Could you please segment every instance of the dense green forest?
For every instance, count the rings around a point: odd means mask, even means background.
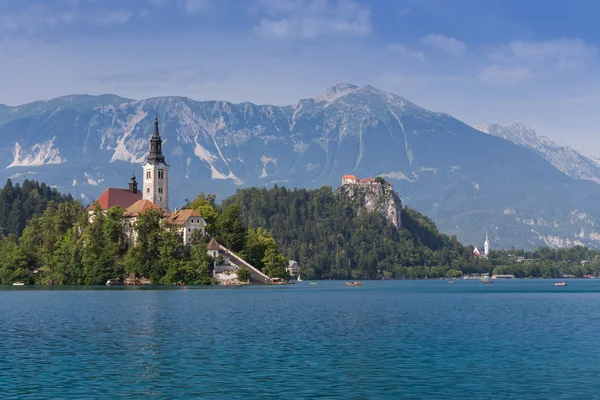
[[[28,221],[34,216],[42,214],[47,206],[48,202],[53,201],[58,203],[65,202],[74,202],[72,195],[62,195],[56,189],[36,181],[29,180],[25,180],[22,185],[17,184],[13,186],[13,182],[9,179],[0,192],[0,234],[5,235],[12,234],[16,236],[20,236]]]
[[[214,196],[202,194],[185,206],[196,210],[207,220],[207,233],[271,277],[286,277],[287,259],[299,261],[303,277],[315,279],[439,278],[474,273],[512,274],[518,277],[598,276],[600,272],[600,254],[597,250],[580,247],[558,249],[542,248],[529,252],[512,249],[491,252],[487,260],[473,256],[473,247],[461,245],[454,237],[441,234],[429,218],[407,207],[401,211],[402,228],[398,229],[377,213],[362,212],[358,203],[328,187],[315,190],[277,188],[244,188],[218,205]],[[191,284],[212,284],[212,260],[207,254],[206,244],[209,238],[198,234],[192,245],[184,247],[175,226],[168,224],[159,211],[151,210],[139,216],[133,226],[140,239],[133,245],[128,245],[122,229],[124,223],[123,210],[116,207],[104,212],[95,208],[92,220],[81,203],[69,196],[62,195],[45,185],[29,181],[15,186],[9,181],[1,192],[6,205],[8,198],[29,217],[24,228],[0,232],[0,285],[14,282],[70,284],[102,284],[108,279],[135,275],[146,277],[156,284],[186,283]]]
[[[252,227],[261,227],[271,232],[283,252],[288,258],[297,260],[301,266],[302,274],[309,278],[332,279],[354,278],[359,279],[379,278],[384,276],[397,278],[416,277],[423,271],[423,277],[443,277],[451,270],[467,272],[478,271],[484,267],[479,260],[472,255],[472,249],[461,245],[455,238],[440,233],[430,219],[410,208],[403,208],[401,217],[403,229],[397,229],[377,213],[360,213],[356,203],[326,187],[315,190],[276,188],[271,189],[259,188],[243,189],[224,201],[223,205],[237,204],[241,207],[245,224]]]
[[[514,250],[492,251],[487,260],[473,256],[473,247],[461,245],[455,238],[440,233],[431,219],[407,207],[402,208],[402,229],[398,230],[378,214],[360,213],[356,203],[326,187],[315,190],[296,189],[290,190],[276,187],[269,190],[262,188],[241,189],[234,195],[224,201],[223,206],[235,203],[240,205],[245,222],[248,226],[264,228],[270,231],[285,255],[298,261],[304,276],[318,278],[410,278],[414,279],[435,278],[475,273],[513,274],[518,277],[557,277],[563,275],[581,276],[600,274],[600,258],[597,250],[580,247],[559,249],[541,248],[532,252]]]

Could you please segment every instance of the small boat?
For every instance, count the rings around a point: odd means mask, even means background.
[[[299,283],[303,281],[300,276],[300,275],[299,273],[296,281]]]
[[[346,286],[362,286],[362,282],[352,281],[354,282],[345,282]]]
[[[17,282],[19,281],[15,282],[11,285],[16,286],[24,286],[25,284],[21,282]]]
[[[485,284],[491,284],[495,282],[493,281],[488,278],[484,278],[480,281]]]
[[[296,283],[296,281],[288,281],[287,283],[288,285],[292,285]]]
[[[115,279],[111,279],[107,280],[106,285],[107,286],[115,286],[124,285],[124,283],[120,280],[122,279],[117,278]]]
[[[454,281],[452,280],[447,282],[449,283],[447,284],[454,284]]]
[[[317,282],[310,282],[311,285],[316,285],[319,283]]]
[[[565,282],[558,282],[554,283],[554,286],[567,286],[567,283]]]

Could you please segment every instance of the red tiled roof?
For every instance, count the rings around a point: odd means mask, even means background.
[[[135,194],[128,189],[112,188],[108,188],[93,204],[88,207],[88,209],[94,209],[96,202],[103,210],[107,210],[114,206],[118,206],[126,209],[134,203],[142,198],[142,194],[143,193],[139,192]]]
[[[192,209],[186,209],[184,210],[179,210],[175,212],[170,214],[168,217],[169,222],[176,224],[182,225],[185,224],[188,219],[192,217],[201,217],[201,215],[196,211]]]
[[[160,207],[148,200],[139,200],[134,203],[128,207],[124,215],[126,217],[135,217],[151,209],[156,209],[160,210]]]
[[[349,179],[358,180],[358,178],[354,175],[347,174],[343,176],[342,179]]]
[[[220,250],[221,247],[219,243],[212,237],[207,246],[207,249],[210,250]]]

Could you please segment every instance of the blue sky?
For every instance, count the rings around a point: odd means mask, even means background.
[[[600,112],[600,69],[598,15],[600,4],[596,1],[439,0],[21,0],[0,0],[0,103],[12,105],[74,93],[114,93],[125,97],[138,98],[177,94],[199,100],[253,101],[257,103],[290,104],[301,98],[313,97],[336,83],[368,84],[400,95],[427,108],[448,113],[470,124],[523,122],[534,127],[540,133],[590,155],[600,156]]]

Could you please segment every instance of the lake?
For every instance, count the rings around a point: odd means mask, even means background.
[[[569,280],[567,287],[554,287],[552,280],[511,280],[485,285],[477,281],[457,281],[451,286],[445,281],[365,281],[362,287],[345,287],[344,282],[330,281],[309,285],[196,288],[6,288],[0,289],[0,399],[96,398],[311,399],[510,399],[600,399],[600,280]]]

